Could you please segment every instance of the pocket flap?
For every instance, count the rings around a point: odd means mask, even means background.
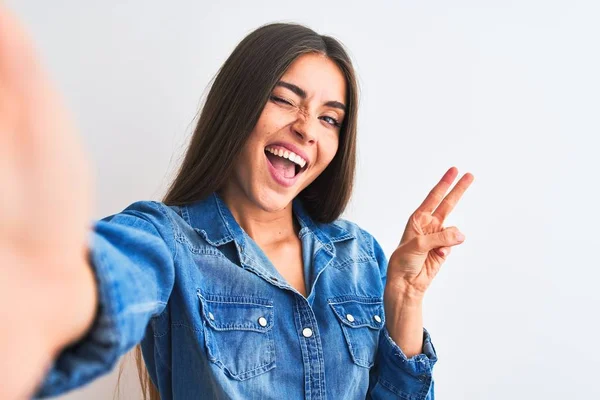
[[[340,322],[347,326],[355,328],[366,327],[379,330],[385,325],[385,318],[383,306],[383,302],[378,299],[372,299],[366,298],[364,299],[345,299],[341,300],[331,299],[329,303]]]
[[[199,291],[198,295],[201,305],[202,315],[209,326],[216,330],[222,331],[231,330],[243,330],[259,332],[266,332],[272,329],[274,319],[272,301],[253,297],[202,295]]]

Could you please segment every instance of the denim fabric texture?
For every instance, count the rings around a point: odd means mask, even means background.
[[[122,355],[140,342],[151,379],[159,389],[162,400],[177,399],[434,399],[433,367],[437,359],[428,331],[423,331],[423,353],[408,359],[390,337],[386,328],[383,301],[387,264],[384,252],[374,238],[355,224],[341,219],[329,224],[316,223],[307,214],[297,198],[293,203],[293,212],[299,223],[306,285],[309,294],[307,299],[289,285],[257,245],[240,227],[222,199],[215,193],[207,198],[185,206],[170,206],[154,201],[137,201],[119,213],[94,221],[89,238],[89,259],[98,282],[99,306],[93,325],[84,338],[63,350],[39,387],[36,397],[52,396],[83,385],[113,369]]]

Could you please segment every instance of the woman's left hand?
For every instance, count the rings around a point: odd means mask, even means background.
[[[450,253],[451,247],[464,242],[464,236],[456,227],[444,228],[443,223],[474,179],[472,174],[466,172],[448,195],[444,196],[458,175],[458,169],[451,167],[414,213],[410,217],[399,245],[390,258],[388,266],[387,283],[395,288],[394,292],[398,291],[410,291],[412,297],[421,298],[444,262]]]

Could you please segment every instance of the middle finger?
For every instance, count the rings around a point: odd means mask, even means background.
[[[474,176],[469,173],[465,173],[458,182],[450,192],[441,202],[432,215],[440,221],[443,222],[449,214],[454,208],[462,196],[474,180]]]

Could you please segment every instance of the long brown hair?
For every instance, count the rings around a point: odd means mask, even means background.
[[[295,24],[274,23],[260,27],[249,34],[240,42],[220,69],[215,78],[200,114],[187,151],[175,177],[162,201],[168,205],[185,205],[201,199],[222,188],[232,173],[234,163],[253,129],[274,87],[293,61],[303,54],[320,53],[335,62],[345,76],[347,93],[345,118],[341,127],[339,145],[336,155],[326,169],[308,186],[299,194],[305,209],[315,221],[326,223],[336,220],[346,207],[352,192],[355,170],[358,87],[354,70],[349,57],[340,42],[331,37],[318,34],[309,28]],[[160,400],[158,392],[150,379],[144,364],[140,344],[133,349],[144,399]]]

